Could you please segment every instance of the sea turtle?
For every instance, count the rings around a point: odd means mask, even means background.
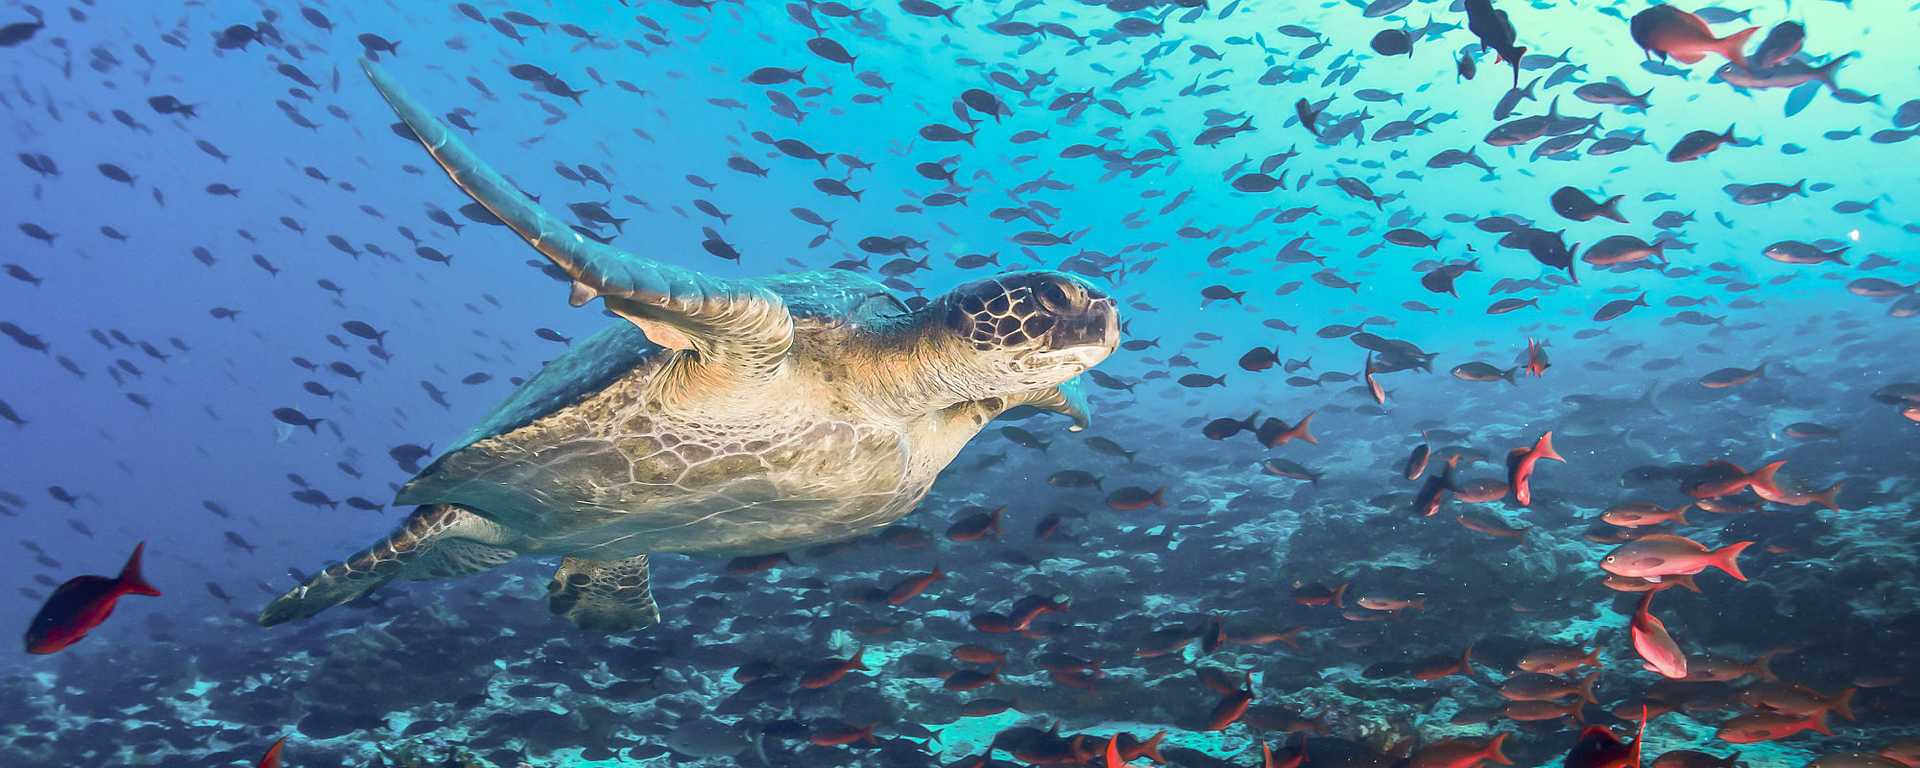
[[[438,118],[407,96],[376,64],[362,63],[373,84],[454,182],[572,278],[572,305],[598,298],[623,319],[552,361],[400,491],[396,503],[418,506],[392,534],[271,602],[258,617],[263,626],[309,617],[394,579],[423,579],[474,574],[526,554],[564,556],[548,588],[549,608],[583,627],[615,631],[656,624],[660,613],[649,591],[648,552],[761,554],[860,536],[898,520],[923,498],[938,474],[988,421],[1018,406],[1032,406],[1070,415],[1076,430],[1087,425],[1087,405],[1074,377],[1108,357],[1119,341],[1118,310],[1112,298],[1076,277],[1049,271],[1016,272],[966,284],[914,311],[870,279],[840,270],[740,279],[719,278],[659,262],[582,237],[487,166]]]

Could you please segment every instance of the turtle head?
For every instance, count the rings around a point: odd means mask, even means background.
[[[928,332],[923,340],[940,351],[939,359],[951,362],[952,370],[944,376],[965,399],[981,399],[1061,385],[1105,359],[1116,348],[1120,337],[1117,306],[1113,299],[1087,282],[1059,272],[1033,271],[1007,274],[962,285],[926,307]]]

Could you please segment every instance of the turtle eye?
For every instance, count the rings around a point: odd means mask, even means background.
[[[1073,310],[1073,302],[1064,288],[1059,282],[1051,280],[1040,282],[1034,292],[1048,309],[1055,312],[1067,312]]]

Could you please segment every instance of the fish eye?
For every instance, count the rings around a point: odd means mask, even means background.
[[[1035,290],[1042,303],[1050,310],[1057,312],[1070,311],[1073,307],[1072,301],[1065,289],[1056,281],[1049,280],[1041,283]]]

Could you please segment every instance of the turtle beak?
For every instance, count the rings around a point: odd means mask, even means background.
[[[1089,366],[1103,359],[1117,347],[1120,333],[1117,307],[1111,298],[1089,288],[1085,305],[1072,313],[1057,313],[1055,325],[1048,338],[1050,348],[1057,350],[1083,350],[1096,353],[1088,363]]]

